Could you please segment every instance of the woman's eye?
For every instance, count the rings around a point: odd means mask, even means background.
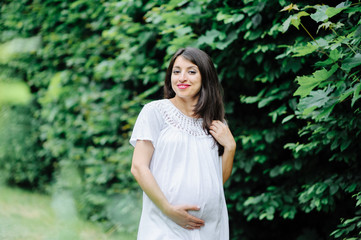
[[[193,74],[192,75],[196,74],[196,71],[189,71],[189,74]]]
[[[173,74],[179,74],[181,72],[178,70],[173,70]]]

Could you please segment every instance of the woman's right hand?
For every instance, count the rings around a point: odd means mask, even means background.
[[[197,206],[191,205],[177,205],[173,206],[171,205],[164,213],[173,221],[180,226],[186,229],[190,230],[194,229],[198,229],[203,226],[204,226],[205,222],[203,220],[189,214],[188,211],[198,211],[201,209]]]
[[[204,225],[204,221],[189,214],[188,211],[200,211],[199,207],[192,205],[182,205],[172,206],[168,201],[161,190],[149,168],[150,163],[154,150],[153,144],[148,140],[137,140],[135,148],[133,155],[131,172],[132,173],[143,190],[152,201],[163,213],[180,226],[189,230],[198,229]]]

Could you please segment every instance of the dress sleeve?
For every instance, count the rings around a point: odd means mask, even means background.
[[[164,121],[159,111],[154,104],[148,102],[143,108],[139,114],[133,129],[133,131],[130,139],[130,143],[134,148],[137,140],[148,140],[152,142],[154,149],[156,146],[157,140],[160,133],[162,129],[163,123]]]

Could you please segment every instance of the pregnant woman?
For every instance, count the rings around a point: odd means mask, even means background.
[[[236,144],[231,132],[225,122],[220,83],[213,63],[208,55],[199,49],[191,48],[182,48],[177,51],[171,60],[166,73],[164,88],[164,99],[151,102],[144,106],[138,117],[131,136],[130,143],[135,147],[133,155],[131,172],[144,192],[143,197],[143,206],[137,240],[229,240],[228,216],[223,188],[223,184],[231,175]]]

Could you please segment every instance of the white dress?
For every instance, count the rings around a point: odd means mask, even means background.
[[[144,106],[138,117],[131,137],[130,142],[134,147],[137,140],[150,140],[155,148],[150,164],[150,169],[163,193],[172,205],[196,205],[200,207],[200,211],[189,211],[189,213],[205,221],[205,225],[198,230],[187,230],[176,224],[161,212],[143,192],[143,208],[138,233],[138,240],[229,240],[228,216],[223,188],[222,171],[222,163],[221,158],[218,154],[218,149],[212,137],[202,129],[202,120],[186,116],[167,99],[150,102]]]

